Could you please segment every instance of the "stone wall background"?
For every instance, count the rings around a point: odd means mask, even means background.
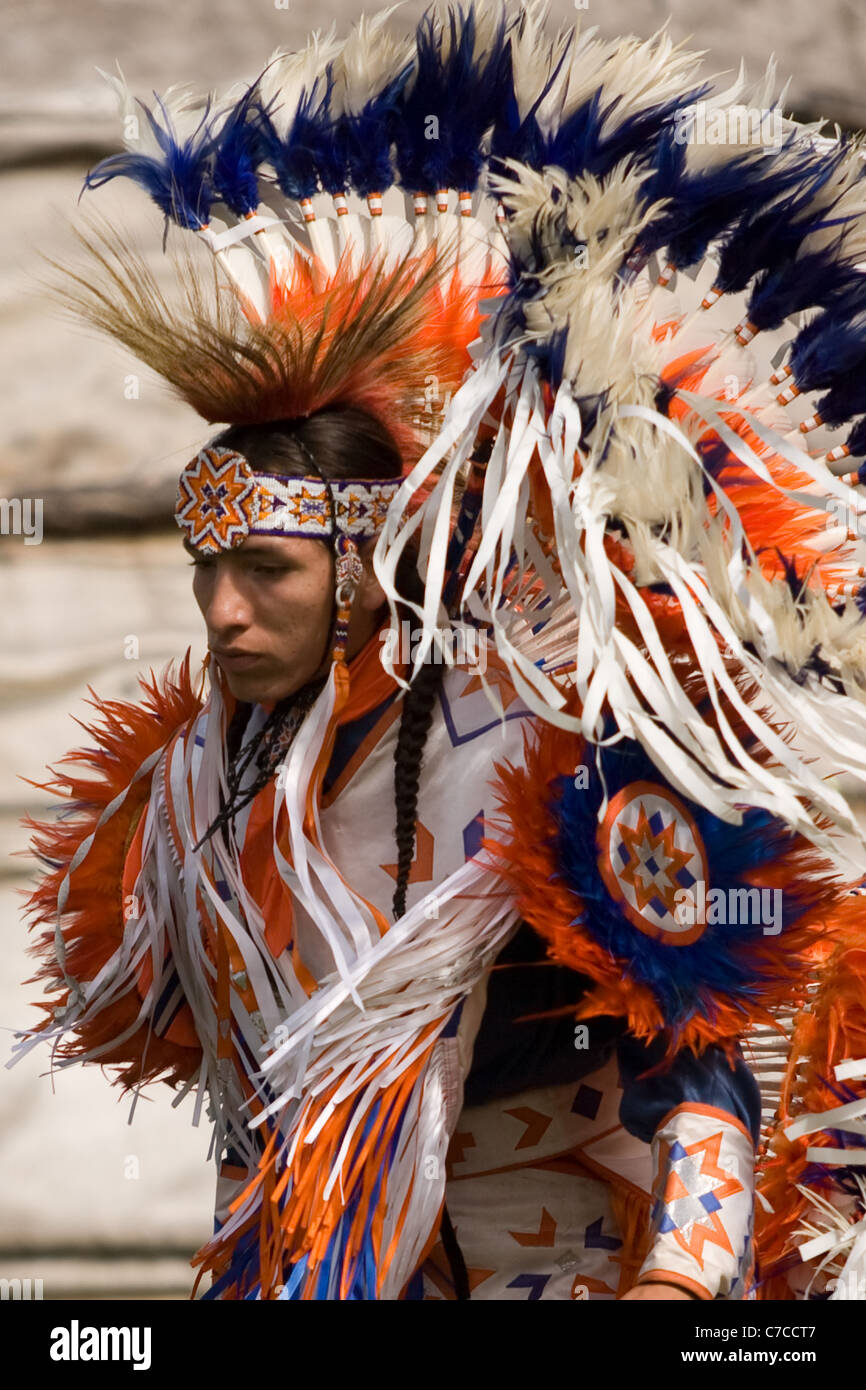
[[[95,68],[113,69],[116,59],[141,97],[184,79],[215,86],[256,72],[277,45],[298,46],[310,29],[337,20],[340,32],[362,12],[361,4],[329,0],[183,0],[8,0],[0,14],[0,358],[3,410],[0,425],[0,495],[50,498],[58,520],[84,489],[109,482],[125,491],[143,487],[170,506],[177,471],[204,438],[199,422],[142,374],[138,399],[128,399],[128,374],[139,368],[119,350],[58,317],[38,280],[47,273],[38,253],[65,260],[73,247],[70,223],[85,170],[118,146],[111,96]],[[213,1174],[205,1159],[209,1135],[190,1126],[191,1105],[172,1112],[169,1091],[142,1096],[132,1129],[125,1125],[128,1109],[97,1068],[71,1069],[50,1080],[42,1051],[0,1077],[0,1277],[44,1278],[45,1296],[185,1297],[192,1281],[186,1259],[209,1233]],[[135,697],[138,676],[191,648],[197,660],[204,647],[177,538],[168,524],[161,533],[46,540],[38,547],[0,535],[0,773],[0,1025],[5,1040],[29,1018],[28,963],[19,903],[30,879],[19,816],[43,810],[49,798],[25,782],[86,737],[69,717],[87,718],[87,684],[106,697]],[[775,51],[781,78],[792,75],[787,107],[806,119],[824,116],[848,126],[866,126],[866,8],[857,0],[830,0],[819,8],[806,0],[731,0],[723,6],[703,0],[591,1],[585,9],[554,0],[551,19],[597,24],[604,35],[654,32],[670,13],[672,35],[707,51],[707,73],[735,69],[741,55],[755,78]],[[127,218],[158,265],[162,221],[141,193],[120,181],[86,197],[102,210]],[[391,19],[395,27],[413,24],[425,6],[408,0]]]

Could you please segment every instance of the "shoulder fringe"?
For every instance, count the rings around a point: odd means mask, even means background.
[[[59,763],[82,765],[92,773],[51,769],[52,779],[38,784],[64,801],[54,821],[38,821],[27,815],[23,822],[32,830],[31,849],[47,869],[25,905],[31,928],[48,926],[29,951],[41,964],[29,983],[43,980],[54,998],[37,1002],[46,1015],[15,1049],[20,1056],[38,1041],[54,1037],[54,1052],[62,1061],[91,1060],[124,1068],[118,1079],[125,1089],[164,1076],[172,1085],[189,1079],[199,1067],[199,1051],[153,1035],[147,1018],[135,1026],[142,1007],[137,990],[129,988],[98,1010],[85,1011],[82,1000],[88,984],[120,961],[126,918],[123,890],[124,867],[128,851],[150,794],[153,774],[161,752],[177,731],[202,707],[202,697],[191,688],[189,649],[175,674],[172,662],[160,676],[141,677],[144,698],[140,703],[100,699],[90,690],[99,718],[82,726],[97,746],[71,751]]]

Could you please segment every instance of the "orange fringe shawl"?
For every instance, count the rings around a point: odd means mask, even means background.
[[[99,699],[89,686],[92,701],[102,719],[89,724],[80,723],[97,747],[75,750],[60,759],[60,763],[85,764],[96,776],[50,769],[53,775],[47,782],[30,782],[67,802],[66,814],[45,823],[25,816],[22,822],[32,831],[31,850],[48,867],[24,907],[32,929],[41,924],[50,926],[28,950],[43,963],[28,983],[59,979],[54,936],[59,890],[78,847],[94,831],[102,811],[130,784],[138,767],[202,707],[202,697],[191,689],[189,649],[175,676],[171,662],[160,677],[139,678],[145,697],[141,703]],[[121,944],[124,926],[123,872],[128,848],[150,794],[152,772],[133,785],[123,803],[98,831],[90,851],[71,876],[62,930],[65,943],[67,973],[82,981],[92,980]],[[124,1043],[99,1055],[99,1064],[123,1068],[116,1080],[125,1090],[161,1078],[174,1086],[195,1076],[202,1052],[154,1035],[145,1021]],[[74,1026],[75,1037],[57,1044],[58,1056],[73,1059],[118,1037],[133,1023],[141,1003],[128,992],[92,1019]],[[36,1027],[39,1032],[51,1025],[53,1012],[69,1000],[68,988],[36,1004],[46,1015]]]

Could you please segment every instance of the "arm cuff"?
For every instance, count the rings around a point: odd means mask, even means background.
[[[686,1103],[673,1109],[659,1125],[652,1142],[654,1174],[652,1221],[653,1241],[637,1282],[673,1282],[704,1299],[739,1299],[744,1296],[753,1272],[752,1239],[754,1150],[752,1140],[736,1117],[709,1106]]]

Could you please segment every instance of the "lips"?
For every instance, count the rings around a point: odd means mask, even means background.
[[[253,666],[262,659],[262,654],[246,651],[242,649],[210,649],[222,667],[232,671],[241,671]]]

